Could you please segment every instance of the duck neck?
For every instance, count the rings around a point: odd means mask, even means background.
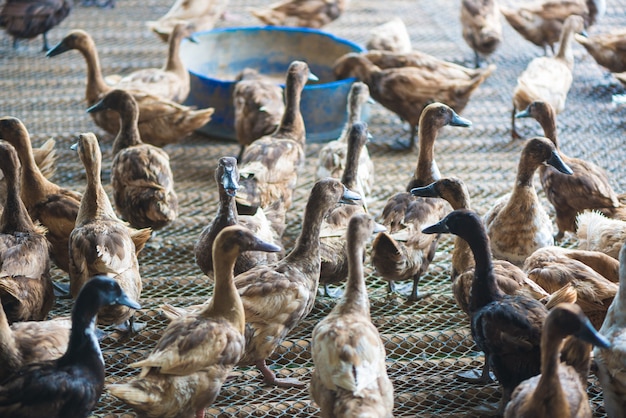
[[[0,302],[0,363],[2,366],[0,369],[0,380],[4,380],[6,376],[17,369],[22,366],[22,360],[12,331],[9,324],[8,319]]]
[[[41,172],[35,161],[32,149],[30,137],[27,132],[21,132],[17,141],[10,141],[15,148],[21,163],[21,186],[20,191],[21,197],[25,205],[29,207],[37,203],[47,194],[47,190],[53,185]]]
[[[468,239],[468,243],[474,256],[475,266],[474,278],[472,284],[470,304],[470,312],[474,312],[492,302],[501,298],[503,295],[497,286],[494,272],[492,259],[490,251],[489,239],[483,227],[480,231]]]
[[[298,78],[303,76],[297,74],[289,73],[285,89],[285,108],[280,126],[274,136],[281,138],[287,137],[294,139],[304,148],[306,138],[304,121],[302,116],[300,107],[301,97],[301,93],[304,86],[304,81]],[[294,135],[298,135],[298,138],[294,138]]]
[[[82,199],[76,221],[77,226],[81,225],[94,219],[100,219],[104,218],[113,219],[118,219],[105,190],[102,185],[101,180],[101,175],[100,170],[101,166],[98,161],[87,163],[85,169],[86,169],[87,185],[85,192]]]
[[[358,245],[351,245],[348,242],[348,250],[347,259],[349,267],[347,281],[344,296],[340,302],[338,302],[336,311],[341,314],[356,313],[362,315],[366,315],[369,317],[370,313],[369,300],[364,278],[363,260],[364,254],[364,247],[362,243],[358,243]]]
[[[169,42],[168,57],[163,70],[168,72],[172,72],[180,77],[184,77],[187,73],[187,71],[180,57],[180,47],[182,40],[184,36],[184,31],[175,31],[175,33],[170,37]]]
[[[557,134],[556,123],[556,119],[553,111],[550,111],[543,115],[539,118],[538,121],[542,128],[544,133],[544,136],[552,141],[556,148],[559,149]]]
[[[105,81],[102,75],[101,70],[98,53],[95,45],[92,40],[88,45],[78,49],[85,59],[87,67],[86,99],[89,106],[93,105],[100,99],[102,95],[109,91],[111,88]]]
[[[570,25],[565,25],[562,29],[561,36],[559,42],[559,48],[555,57],[555,58],[560,59],[566,62],[570,69],[573,67],[574,59],[573,50],[571,44],[572,39],[574,34],[574,28]]]
[[[526,189],[531,188],[534,192],[533,177],[538,167],[538,164],[531,164],[523,153],[518,165],[516,180],[513,192],[514,194],[521,189]]]
[[[454,248],[452,254],[452,280],[454,281],[458,275],[464,272],[473,266],[472,253],[468,242],[464,239],[457,236],[455,240]],[[463,209],[471,209],[471,204],[469,195],[464,194],[459,200],[449,202],[454,210]]]
[[[360,139],[353,138],[349,138],[346,160],[346,165],[341,180],[345,187],[351,190],[355,190],[358,188],[357,181],[359,162],[360,157],[363,144],[361,143]]]
[[[309,199],[305,208],[301,230],[296,242],[294,248],[284,260],[291,262],[297,259],[315,260],[319,260],[320,234],[322,222],[329,209],[326,205],[322,208],[319,201],[313,197]],[[317,268],[319,273],[320,263],[316,262],[311,264],[313,268]]]
[[[113,146],[113,155],[116,155],[121,150],[129,147],[143,144],[138,126],[139,112],[136,105],[125,105],[119,110],[120,120],[120,129],[115,139]]]
[[[81,298],[80,295],[76,300],[74,308],[72,312],[72,326],[67,351],[59,360],[59,365],[74,364],[77,362],[84,363],[95,363],[98,367],[99,372],[104,378],[104,362],[97,337],[95,332],[96,328],[96,316],[100,307],[100,303],[94,303],[94,298],[88,297]]]
[[[434,158],[434,146],[438,132],[438,128],[429,123],[421,123],[419,127],[419,147],[417,164],[412,178],[407,187],[407,191],[410,191],[412,188],[425,186],[435,181],[440,179],[440,173]]]
[[[235,225],[238,220],[237,213],[236,202],[234,197],[230,196],[220,187],[219,194],[219,202],[217,211],[216,215],[214,219],[222,219],[226,220],[225,225]]]
[[[558,370],[560,362],[561,349],[563,345],[563,338],[546,324],[542,333],[541,344],[541,376],[532,397],[545,400],[549,399],[549,404],[555,408],[559,408],[559,412],[568,405],[560,381]],[[568,413],[560,416],[570,416]]]
[[[234,277],[233,270],[238,254],[237,252],[230,252],[224,253],[218,246],[214,244],[212,252],[215,283],[213,296],[206,308],[202,311],[200,315],[208,317],[216,315],[226,319],[230,323],[234,325],[243,334],[245,330],[245,320],[244,307],[234,282]]]
[[[27,211],[25,206],[20,196],[20,181],[16,171],[16,167],[13,167],[13,172],[5,171],[5,179],[7,187],[5,206],[0,219],[0,232],[7,233],[21,232],[26,233],[31,232],[35,230],[35,226]]]

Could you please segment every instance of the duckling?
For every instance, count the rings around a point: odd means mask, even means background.
[[[348,97],[347,111],[348,117],[346,124],[343,131],[338,139],[327,142],[320,150],[318,156],[318,163],[316,175],[318,179],[328,177],[341,178],[344,172],[347,163],[348,141],[348,133],[354,123],[361,120],[361,114],[363,105],[370,100],[369,93],[369,89],[365,83],[358,81],[352,84]],[[358,175],[356,184],[352,185],[351,188],[361,194],[364,198],[370,196],[374,180],[374,167],[365,143],[361,148],[357,171]]]
[[[79,134],[77,143],[73,146],[84,165],[87,179],[87,185],[76,221],[76,225],[70,236],[69,244],[70,266],[70,291],[73,297],[77,297],[81,288],[96,274],[107,274],[114,278],[129,296],[136,300],[140,297],[142,286],[136,252],[139,245],[135,244],[128,226],[117,217],[101,183],[101,153],[97,138],[91,133]],[[134,325],[133,310],[127,305],[106,306],[98,315],[98,322],[104,324],[118,324],[129,321],[128,331],[138,330]],[[150,235],[150,229],[134,231],[132,235],[141,235],[145,244]]]
[[[609,306],[613,300],[618,289],[617,284],[608,279],[581,260],[591,260],[595,254],[597,258],[606,261],[605,257],[611,260],[614,268],[618,262],[602,253],[587,251],[567,249],[559,247],[543,247],[536,251],[527,258],[522,269],[527,273],[528,277],[548,292],[554,292],[570,283],[577,292],[577,303],[582,309],[585,314],[596,328],[600,327],[606,315]],[[580,257],[576,256],[575,252],[582,253]]]
[[[10,326],[4,310],[0,305],[0,383],[4,380],[25,365],[59,358],[66,351],[71,327],[71,319],[66,317],[57,318],[45,321],[35,321],[15,322]]]
[[[502,23],[501,25],[499,6],[497,0],[462,0],[460,18],[462,29],[462,34],[465,41],[475,54],[475,64],[476,68],[480,68],[481,55],[491,55],[502,42]]]
[[[414,149],[418,123],[423,110],[429,104],[435,102],[445,103],[459,113],[463,110],[473,92],[496,68],[492,65],[487,68],[474,70],[440,60],[426,54],[414,51],[409,54],[400,54],[383,51],[371,51],[367,53],[349,53],[339,58],[333,65],[335,76],[339,79],[355,77],[367,84],[373,99],[409,123],[411,131],[408,148]]]
[[[312,374],[310,388],[310,395],[320,407],[322,417],[349,416],[362,416],[391,417],[394,401],[392,384],[387,374],[385,360],[385,348],[378,331],[371,321],[369,301],[363,271],[363,261],[365,254],[365,242],[374,230],[374,221],[368,214],[355,214],[350,219],[347,232],[349,273],[344,295],[327,316],[315,325],[311,339],[311,351],[315,368]]]
[[[440,178],[440,174],[434,158],[434,145],[439,129],[447,125],[466,127],[471,126],[471,122],[460,117],[449,107],[441,103],[433,103],[426,107],[420,118],[419,129],[419,151],[416,169],[406,188],[407,192],[400,192],[390,198],[383,209],[381,224],[387,228],[387,232],[380,232],[373,241],[371,257],[372,263],[378,273],[389,282],[388,292],[394,292],[394,281],[412,279],[413,285],[409,300],[416,301],[428,295],[419,295],[418,284],[421,276],[427,269],[435,254],[438,237],[421,234],[421,227],[438,221],[447,212],[442,199],[416,198],[411,195],[410,190],[416,187],[427,185]]]
[[[31,39],[41,34],[43,38],[43,52],[50,50],[47,39],[47,32],[51,29],[58,25],[68,16],[72,9],[73,5],[73,0],[6,0],[0,12],[0,27],[4,27],[5,31],[13,37],[13,48],[16,49],[18,44],[18,39]]]
[[[77,298],[72,311],[72,326],[67,350],[59,359],[26,365],[0,383],[0,416],[19,418],[23,417],[78,418],[87,417],[98,401],[104,386],[105,371],[103,358],[96,335],[95,320],[100,308],[121,305],[134,309],[140,309],[140,305],[129,297],[115,280],[101,275],[92,278],[86,283]]]
[[[533,182],[533,177],[538,167],[544,164],[548,164],[563,173],[571,175],[572,171],[563,161],[552,141],[543,137],[534,137],[527,141],[521,153],[516,179],[512,191],[499,198],[482,218],[491,241],[491,248],[494,258],[506,260],[518,266],[522,265],[527,257],[539,248],[554,245],[553,230],[551,220],[539,200]]]
[[[561,0],[555,1],[548,0],[524,5],[517,10],[513,10],[506,7],[500,7],[500,10],[510,25],[527,40],[542,48],[547,55],[548,47],[554,55],[554,45],[557,41],[561,43],[562,34],[565,29],[565,22],[569,16],[580,16],[586,28],[594,23],[597,15],[590,14],[589,4],[593,3],[604,4],[606,0]]]
[[[566,165],[572,169],[573,175],[563,174],[552,168],[543,165],[539,167],[539,173],[542,186],[548,200],[556,210],[556,224],[558,228],[558,232],[554,239],[560,240],[567,231],[576,232],[576,216],[587,209],[616,208],[620,206],[617,195],[613,190],[609,182],[607,174],[601,167],[581,159],[566,157],[560,150],[557,136],[555,115],[552,107],[548,102],[534,101],[524,110],[516,114],[515,118],[526,117],[531,117],[537,120],[543,128],[544,135],[552,141]]]
[[[564,339],[571,335],[583,341],[605,349],[610,347],[609,341],[595,330],[579,306],[572,304],[559,304],[551,310],[546,318],[541,337],[541,374],[524,381],[517,386],[505,411],[505,418],[522,418],[526,417],[547,418],[565,417],[578,418],[591,418],[592,414],[586,390],[586,384],[581,383],[578,375],[574,368],[560,362],[559,358]],[[590,354],[590,348],[582,355],[588,358]]]
[[[115,89],[108,93],[97,103],[86,111],[97,112],[110,109],[118,113],[120,118],[120,130],[113,143],[113,161],[111,167],[111,184],[113,189],[115,206],[123,219],[129,222],[132,227],[140,229],[149,227],[153,230],[161,229],[175,220],[178,215],[178,198],[174,188],[174,181],[167,152],[155,146],[143,143],[138,127],[139,109],[133,96],[125,90]]]
[[[106,78],[118,79],[114,84],[116,89],[122,89],[139,90],[147,92],[159,97],[179,103],[183,103],[186,99],[190,91],[190,75],[180,57],[180,45],[182,40],[186,38],[193,42],[198,42],[191,36],[196,27],[183,23],[178,23],[174,27],[169,39],[169,46],[167,58],[165,64],[160,68],[149,68],[137,70],[123,77],[115,75]]]
[[[41,223],[47,230],[46,237],[50,244],[50,255],[55,264],[64,271],[69,271],[69,262],[68,247],[69,237],[74,227],[82,195],[78,193],[59,186],[46,179],[35,163],[29,134],[22,122],[18,119],[13,117],[1,117],[0,122],[0,137],[15,147],[22,166],[21,175],[21,189],[20,196],[32,220]]]
[[[195,110],[191,108],[137,89],[133,87],[130,91],[139,106],[139,117],[138,124],[142,140],[147,143],[158,146],[178,142],[210,121],[214,109],[210,108]],[[48,51],[47,56],[53,57],[73,49],[78,50],[86,60],[87,68],[86,100],[89,107],[97,103],[107,93],[114,88],[106,83],[101,73],[99,58],[94,41],[88,33],[82,30],[73,30],[58,44]],[[116,135],[120,129],[119,115],[112,111],[92,113],[95,124],[112,135]]]
[[[310,73],[308,65],[302,61],[293,61],[287,71],[285,91],[285,109],[279,128],[271,135],[258,139],[248,146],[241,158],[240,167],[241,178],[240,187],[237,192],[237,202],[241,214],[245,207],[253,208],[252,213],[259,207],[266,209],[274,205],[279,206],[275,209],[278,214],[272,223],[274,229],[281,238],[284,230],[285,213],[292,204],[292,194],[297,182],[298,171],[304,166],[306,133],[304,123],[300,109],[300,97],[307,79],[318,78]]]
[[[236,137],[240,145],[240,149],[237,160],[241,161],[245,147],[260,138],[273,133],[279,126],[285,107],[283,100],[283,91],[282,87],[253,69],[244,69],[238,78],[233,91],[233,100]]]
[[[180,23],[192,24],[197,32],[206,31],[212,29],[219,18],[224,15],[230,0],[176,0],[167,13],[156,21],[150,21],[146,22],[147,26],[165,42],[167,42],[174,27]]]
[[[626,222],[618,219],[610,219],[596,211],[587,211],[577,215],[577,230],[576,234],[579,240],[578,244],[579,248],[585,250],[598,251],[617,259],[622,245],[626,240]]]
[[[409,53],[412,49],[411,41],[406,26],[401,18],[395,17],[394,19],[381,25],[372,28],[369,32],[369,36],[366,43],[366,48],[369,50],[381,50],[402,53]]]
[[[20,177],[20,166],[17,154],[14,148],[6,142],[0,140],[0,165],[7,181],[7,190],[6,205],[0,217],[0,299],[10,323],[31,320],[41,320],[46,317],[54,302],[53,287],[50,272],[49,244],[45,237],[46,229],[32,221],[20,197],[21,182]]]
[[[262,208],[258,208],[255,216],[238,215],[234,199],[238,186],[239,174],[236,159],[232,157],[223,157],[218,160],[218,165],[215,171],[215,178],[219,193],[219,202],[216,215],[200,234],[194,248],[195,260],[202,271],[210,278],[213,274],[213,261],[212,250],[216,237],[225,227],[238,224],[246,227],[264,241],[275,244],[279,241],[276,232],[272,230]],[[234,273],[237,275],[248,270],[257,265],[277,262],[279,256],[276,252],[253,251],[245,251],[237,257],[234,267]]]
[[[553,57],[539,57],[532,60],[518,78],[513,94],[513,108],[511,116],[511,134],[513,139],[521,138],[515,129],[515,115],[517,111],[525,109],[534,101],[540,100],[549,103],[557,114],[564,110],[567,96],[573,79],[572,72],[574,64],[574,58],[571,43],[573,33],[583,31],[583,20],[581,16],[573,15],[566,19],[561,33],[558,53]]]
[[[621,28],[604,34],[598,34],[587,37],[577,34],[574,35],[575,39],[581,44],[596,61],[600,65],[606,68],[611,72],[616,73],[620,73],[626,71],[626,29]]]
[[[521,382],[540,373],[541,352],[540,347],[541,332],[547,313],[546,307],[538,301],[520,294],[512,296],[506,295],[497,287],[490,249],[490,241],[485,228],[479,216],[470,210],[460,209],[450,213],[438,223],[424,229],[424,234],[452,233],[466,240],[471,248],[475,261],[475,271],[472,287],[470,307],[472,336],[478,348],[484,352],[490,366],[502,387],[502,397],[497,413],[501,415],[509,400],[513,389]]]
[[[365,205],[338,205],[328,213],[323,223],[320,241],[320,248],[321,266],[319,283],[324,286],[324,295],[330,296],[328,285],[343,282],[348,275],[348,250],[345,235],[349,221],[355,214],[366,212]],[[349,131],[347,141],[348,147],[345,166],[342,176],[341,181],[349,190],[359,191],[358,183],[359,155],[368,139],[367,123],[362,122],[355,122]],[[376,225],[377,232],[384,230],[380,225]]]
[[[609,348],[598,347],[593,350],[594,360],[597,366],[597,375],[603,390],[604,406],[609,418],[622,417],[626,408],[626,380],[623,373],[626,363],[625,347],[626,329],[626,245],[622,245],[619,254],[620,269],[619,274],[619,290],[608,310],[606,317],[599,331],[612,344]]]
[[[274,26],[291,26],[300,27],[319,28],[337,19],[345,10],[350,0],[281,0],[263,7],[250,10],[252,15],[261,20],[264,24]]]
[[[199,312],[178,319],[170,323],[148,357],[131,365],[142,368],[141,374],[129,383],[111,385],[107,388],[115,396],[123,400],[143,416],[164,418],[187,417],[195,413],[195,417],[204,417],[204,409],[214,401],[229,373],[243,355],[245,347],[245,326],[244,307],[234,282],[233,268],[238,257],[244,251],[280,252],[280,247],[263,241],[246,228],[238,225],[232,225],[223,229],[216,237],[213,248],[215,286],[213,296]]]

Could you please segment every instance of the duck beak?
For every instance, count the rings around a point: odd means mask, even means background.
[[[87,109],[86,112],[88,113],[92,113],[104,110],[106,109],[104,105],[102,100],[101,100],[95,104]]]
[[[135,301],[131,299],[130,298],[126,293],[122,291],[122,293],[115,301],[116,304],[127,306],[134,309],[141,309],[141,306]]]
[[[374,99],[370,97],[368,97],[367,102],[367,103],[372,104],[376,103]]]
[[[422,197],[432,197],[430,198],[440,197],[435,189],[435,183],[431,183],[431,184],[427,186],[414,188],[410,190],[410,192],[413,196]]]
[[[53,57],[61,54],[69,50],[71,48],[68,48],[62,41],[56,45],[52,48],[46,53],[46,57]]]
[[[582,31],[578,33],[580,35],[586,38],[590,37],[589,36],[587,32],[585,31],[587,30],[582,30]]]
[[[239,187],[237,179],[234,178],[234,174],[235,170],[230,170],[226,169],[222,177],[222,184],[228,196],[233,197],[235,196],[237,191]]]
[[[79,146],[78,142],[75,143],[70,146],[70,148],[71,150],[76,151],[78,150],[78,146]]]
[[[446,220],[445,218],[435,224],[425,228],[422,231],[422,233],[427,234],[444,233],[448,233],[450,232],[448,227],[446,224]]]
[[[385,226],[379,223],[375,222],[374,225],[374,227],[372,233],[375,234],[386,231],[387,229]]]
[[[572,169],[563,162],[563,161],[559,155],[556,151],[557,150],[553,150],[550,157],[546,162],[548,164],[552,166],[559,171],[565,174],[572,175],[573,173]]]
[[[451,118],[450,124],[451,126],[464,127],[469,127],[472,125],[471,121],[460,116],[455,112],[453,110],[452,120]]]
[[[308,80],[313,81],[319,81],[319,79],[316,75],[311,72],[309,72],[308,79]]]
[[[186,38],[186,39],[195,44],[199,44],[199,42],[198,38],[193,35],[191,35]]]
[[[524,118],[531,117],[528,106],[527,108],[515,114],[515,118]]]
[[[581,328],[575,335],[576,337],[586,342],[598,347],[606,349],[611,347],[611,345],[608,339],[603,336],[597,331],[595,329],[588,319],[584,320]]]
[[[267,242],[257,238],[256,240],[249,249],[249,251],[275,252],[279,252],[283,249],[281,247],[272,243]]]
[[[340,198],[339,203],[347,204],[351,205],[355,205],[358,203],[354,201],[356,201],[361,200],[361,196],[357,193],[348,189],[344,186],[344,192],[341,199]]]

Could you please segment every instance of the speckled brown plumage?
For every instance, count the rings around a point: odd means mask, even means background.
[[[30,39],[42,34],[43,36],[43,52],[48,51],[49,47],[47,41],[47,32],[51,29],[59,24],[68,16],[72,9],[73,5],[73,0],[6,0],[0,13],[0,27],[4,28],[6,32],[14,38],[13,44],[15,48],[17,44],[17,39]]]
[[[587,378],[583,383],[574,368],[566,364],[560,362],[560,351],[563,346],[563,339],[570,335],[585,341],[606,346],[608,342],[594,329],[578,306],[571,304],[559,304],[551,310],[546,318],[541,338],[541,374],[520,383],[513,393],[505,412],[504,418],[591,418],[592,413],[586,391]],[[585,350],[578,354],[582,357],[590,358],[591,345],[587,345]]]
[[[576,34],[575,39],[583,46],[599,65],[603,66],[611,72],[618,73],[626,71],[626,29],[617,29],[608,33],[596,34],[587,37]]]
[[[137,89],[127,86],[139,106],[139,117],[138,124],[142,140],[147,143],[160,146],[178,142],[210,121],[214,108],[208,108],[195,110],[191,108]],[[107,84],[102,75],[98,55],[94,41],[88,33],[82,30],[73,30],[58,44],[51,49],[47,55],[51,57],[73,49],[77,50],[84,56],[87,66],[86,101],[88,106],[92,106],[114,87]],[[114,112],[110,110],[92,114],[92,118],[97,125],[112,135],[116,135],[120,128],[119,116]]]
[[[111,166],[111,181],[115,206],[122,218],[135,228],[150,228],[154,230],[161,229],[176,219],[178,215],[178,198],[174,189],[174,180],[169,161],[169,156],[165,150],[143,142],[138,127],[139,110],[136,102],[131,94],[123,90],[115,89],[106,94],[103,99],[87,110],[91,112],[110,109],[119,114],[121,125],[113,144],[114,157]]]
[[[75,298],[83,286],[96,274],[109,275],[114,278],[129,296],[134,300],[139,300],[142,286],[136,252],[136,246],[131,236],[131,228],[121,221],[116,215],[101,183],[101,151],[95,135],[91,133],[79,134],[77,149],[79,156],[85,167],[87,185],[76,221],[76,225],[70,236],[69,248],[70,260],[70,292]],[[124,305],[106,306],[98,315],[98,322],[105,324],[119,324],[129,320],[135,311]],[[144,241],[149,237],[149,230],[141,230],[147,233]]]
[[[500,44],[502,40],[502,27],[499,8],[497,0],[462,0],[460,18],[462,29],[462,34],[465,41],[475,53],[475,62],[477,69],[480,65],[480,55],[491,55]]]
[[[434,102],[443,102],[459,113],[463,110],[473,92],[496,68],[492,65],[484,69],[470,69],[438,59],[429,55],[416,51],[405,54],[394,53],[386,51],[372,51],[365,53],[349,53],[339,58],[334,65],[333,70],[338,80],[353,76],[367,84],[372,98],[388,109],[397,114],[411,126],[410,148],[414,148],[416,130],[421,114],[427,105]]]
[[[322,417],[343,417],[374,416],[382,418],[392,417],[393,401],[393,385],[387,374],[385,361],[386,353],[378,331],[371,321],[369,302],[363,271],[363,261],[365,254],[365,244],[374,229],[374,221],[369,215],[363,213],[353,215],[347,226],[347,238],[349,274],[344,295],[329,314],[315,326],[311,339],[312,356],[315,367],[311,378],[310,391],[312,397],[320,407]]]
[[[238,160],[241,161],[245,147],[260,138],[273,133],[279,126],[285,107],[282,87],[269,78],[265,77],[256,70],[246,69],[239,76],[233,91],[233,100],[236,138],[240,145]]]
[[[585,250],[598,251],[617,259],[622,245],[626,240],[626,222],[618,219],[611,219],[596,211],[587,211],[577,216],[577,230],[576,234],[579,240],[579,248]]]
[[[16,150],[8,143],[0,140],[0,165],[7,181],[6,205],[0,217],[0,300],[9,323],[30,320],[41,320],[46,317],[54,302],[54,296],[50,274],[49,244],[44,236],[46,229],[32,221],[20,197],[21,182],[20,175],[20,166]]]
[[[149,21],[145,24],[165,42],[168,42],[169,36],[173,29],[178,23],[183,22],[194,25],[196,31],[200,32],[212,29],[217,21],[226,14],[226,10],[230,0],[176,0],[166,14],[155,21]]]
[[[265,24],[273,26],[289,26],[319,28],[337,19],[343,13],[350,0],[283,0],[268,5],[264,8],[252,9],[251,13]]]
[[[29,134],[25,127],[19,119],[11,117],[0,118],[0,137],[7,141],[15,147],[22,166],[21,175],[21,198],[32,220],[38,221],[48,230],[46,237],[51,246],[51,256],[55,264],[63,270],[68,271],[68,244],[69,236],[74,226],[81,199],[81,194],[61,187],[46,179],[37,166],[34,160]]]

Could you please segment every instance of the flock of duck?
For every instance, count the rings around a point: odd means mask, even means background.
[[[472,210],[467,186],[458,177],[442,177],[435,161],[435,142],[442,127],[469,128],[472,122],[459,115],[476,89],[495,71],[495,65],[480,66],[480,60],[496,49],[502,29],[495,0],[463,0],[461,11],[464,37],[476,52],[477,69],[469,69],[414,50],[406,51],[401,21],[372,31],[369,52],[347,54],[336,61],[334,71],[337,78],[356,77],[347,102],[348,121],[341,137],[322,147],[316,169],[318,180],[311,188],[295,245],[288,253],[282,246],[288,212],[305,162],[306,128],[298,105],[306,81],[316,79],[305,62],[293,61],[286,72],[284,92],[253,69],[242,72],[233,96],[240,155],[220,157],[214,175],[220,198],[216,213],[197,238],[193,256],[200,270],[214,281],[214,293],[204,304],[180,307],[164,304],[161,311],[171,321],[148,356],[128,366],[142,369],[128,382],[108,385],[107,390],[145,417],[203,416],[235,366],[256,366],[267,386],[308,388],[323,417],[393,417],[394,390],[386,369],[386,353],[377,328],[372,324],[364,268],[366,248],[371,238],[371,264],[388,285],[389,295],[399,292],[396,282],[410,282],[409,303],[429,297],[418,285],[434,257],[442,233],[456,235],[450,273],[455,301],[470,320],[472,338],[485,357],[483,370],[457,375],[462,381],[486,384],[494,374],[503,391],[496,414],[511,417],[591,417],[586,387],[591,365],[599,376],[609,418],[626,414],[625,343],[626,299],[626,213],[624,198],[611,188],[605,170],[590,162],[562,154],[557,137],[556,114],[562,111],[572,82],[572,41],[576,37],[600,63],[616,73],[625,69],[612,64],[624,59],[622,52],[583,35],[606,7],[600,2],[558,1],[516,11],[500,10],[513,27],[535,44],[557,52],[533,59],[520,75],[513,96],[511,136],[518,137],[514,124],[516,118],[534,117],[546,135],[525,139],[512,191],[498,199],[482,217]],[[177,53],[184,37],[193,42],[194,25],[183,21],[170,28],[168,57],[163,67],[139,70],[128,75],[103,77],[95,44],[88,32],[74,29],[46,53],[51,58],[71,50],[79,51],[87,63],[86,108],[96,125],[114,136],[112,161],[104,161],[96,134],[81,133],[73,146],[84,167],[86,186],[82,194],[51,182],[55,164],[53,142],[34,149],[26,125],[15,116],[0,117],[0,165],[3,175],[0,235],[0,415],[10,417],[86,417],[103,392],[105,371],[96,324],[119,326],[122,333],[138,333],[144,324],[135,321],[143,287],[138,256],[157,230],[168,227],[179,215],[178,198],[167,149],[210,121],[214,108],[194,109],[181,104],[189,93],[189,76]],[[403,191],[389,197],[380,215],[368,211],[375,169],[367,149],[368,125],[360,120],[363,105],[371,98],[398,115],[411,126],[408,149],[417,148],[417,164]],[[311,351],[314,367],[310,383],[278,375],[266,364],[273,352],[310,313],[319,294],[339,298],[333,310],[312,330]],[[293,24],[318,27],[338,17],[345,6],[325,8],[307,8],[331,15],[301,16]],[[57,294],[75,299],[71,318],[47,319]],[[555,210],[557,231],[538,197],[532,178],[538,172],[545,195]],[[69,275],[69,289],[51,280],[51,263]],[[556,245],[568,232],[578,235],[579,249],[568,249]],[[112,202],[102,184],[103,163],[111,166]],[[340,296],[332,295],[328,285],[346,282]]]

